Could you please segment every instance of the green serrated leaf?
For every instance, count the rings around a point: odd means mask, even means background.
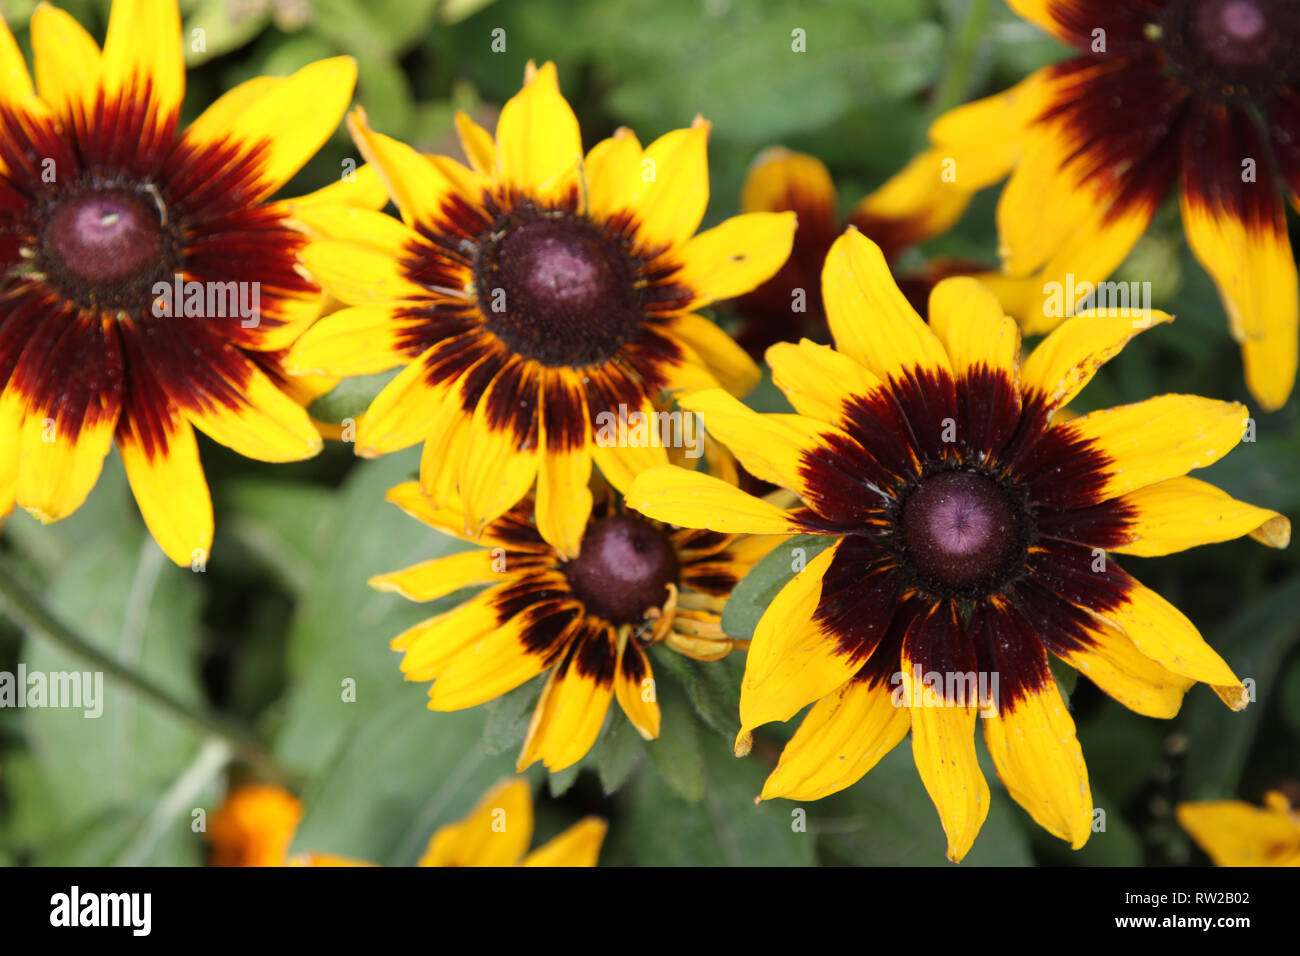
[[[756,563],[734,589],[723,612],[721,624],[724,631],[733,637],[745,639],[752,638],[758,621],[776,595],[792,577],[818,554],[836,540],[830,535],[799,535],[778,546]]]
[[[699,662],[685,657],[662,645],[657,645],[651,652],[656,670],[669,674],[684,690],[693,708],[706,724],[730,742],[734,739],[739,730],[739,695],[740,673],[743,669],[743,655],[733,655],[719,662]]]

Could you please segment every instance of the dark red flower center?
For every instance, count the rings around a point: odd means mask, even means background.
[[[1166,51],[1187,82],[1205,94],[1220,98],[1256,98],[1293,80],[1300,72],[1300,5],[1291,0],[1175,0],[1168,5],[1160,30]]]
[[[927,478],[912,491],[903,505],[900,526],[905,555],[924,582],[938,592],[952,594],[1000,579],[1019,550],[1020,533],[1015,509],[1007,495],[993,479],[981,474],[962,472],[946,472]]]
[[[544,213],[524,206],[480,245],[474,264],[476,296],[488,329],[514,351],[548,365],[579,367],[606,363],[629,338],[644,315],[635,264],[619,240],[585,218],[565,213]]]
[[[668,598],[667,584],[677,582],[679,567],[676,553],[668,534],[645,520],[624,515],[616,515],[590,523],[583,538],[578,556],[563,567],[572,590],[591,613],[617,624],[639,622],[648,609],[661,607]]]
[[[174,232],[164,224],[161,204],[148,192],[125,187],[78,189],[48,201],[38,214],[36,266],[66,298],[88,307],[109,308],[146,308],[152,300],[152,286],[156,281],[169,279],[176,260]]]

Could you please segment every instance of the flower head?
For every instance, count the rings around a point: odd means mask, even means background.
[[[302,803],[284,788],[271,784],[245,784],[232,789],[209,821],[206,838],[211,848],[209,863],[214,866],[255,867],[278,866],[283,864],[302,815]]]
[[[742,683],[740,753],[748,749],[751,729],[814,704],[763,789],[763,798],[815,799],[851,785],[909,733],[919,774],[940,813],[954,861],[967,853],[988,810],[989,790],[976,760],[973,732],[980,714],[988,750],[1006,787],[1039,824],[1078,848],[1089,836],[1092,808],[1083,756],[1048,662],[1050,653],[1080,670],[1104,691],[1140,714],[1170,718],[1193,682],[1207,682],[1235,710],[1247,705],[1246,691],[1231,669],[1178,610],[1119,568],[1113,554],[1157,555],[1248,534],[1279,548],[1290,539],[1286,517],[1238,501],[1185,473],[1221,458],[1241,439],[1248,419],[1242,405],[1170,394],[1058,422],[1054,416],[1138,330],[1132,319],[1080,314],[1059,328],[1021,363],[1018,330],[989,291],[971,278],[951,278],[936,285],[925,324],[894,285],[879,248],[852,229],[833,245],[823,273],[823,291],[836,349],[805,342],[769,348],[774,377],[799,414],[758,415],[718,389],[682,399],[751,473],[798,493],[804,505],[790,514],[705,475],[664,467],[639,476],[627,505],[659,520],[726,533],[810,533],[830,543],[778,593],[757,626]]]
[[[520,771],[539,760],[555,772],[583,758],[597,738],[613,698],[645,740],[658,737],[661,720],[647,648],[661,640],[678,652],[704,661],[726,657],[736,643],[720,629],[720,609],[731,589],[772,543],[772,539],[739,539],[731,535],[679,529],[619,510],[612,495],[602,495],[585,525],[578,554],[570,559],[544,540],[532,518],[531,496],[488,525],[474,543],[482,547],[372,578],[371,585],[419,601],[431,601],[470,585],[491,585],[462,605],[410,628],[391,642],[404,655],[400,667],[408,680],[432,680],[429,707],[434,710],[459,710],[492,700],[546,671],[550,672],[517,763]],[[388,499],[445,534],[464,536],[464,515],[435,505],[413,481],[390,490]]]
[[[1030,331],[1048,328],[1076,305],[1065,301],[1063,311],[1050,301],[1066,278],[1084,296],[1089,282],[1106,279],[1125,259],[1176,182],[1181,181],[1181,217],[1191,249],[1216,282],[1235,338],[1241,345],[1249,390],[1267,410],[1282,406],[1295,383],[1300,312],[1296,267],[1287,234],[1284,195],[1300,195],[1300,7],[1288,0],[1011,0],[1011,7],[1076,49],[1076,57],[1038,71],[1006,93],[954,109],[936,121],[930,132],[932,144],[954,163],[963,190],[991,185],[1011,173],[997,209],[1005,272],[1014,277],[1038,276],[1037,283],[1004,300]]]
[[[741,393],[755,385],[759,371],[727,335],[693,310],[746,291],[774,273],[788,254],[795,223],[791,213],[742,215],[695,236],[708,201],[705,121],[668,133],[645,148],[624,128],[583,154],[576,117],[559,92],[554,65],[528,70],[524,88],[503,107],[495,138],[462,113],[456,120],[470,167],[443,156],[425,156],[371,129],[360,110],[348,120],[357,145],[389,187],[403,220],[358,210],[309,214],[306,224],[322,237],[305,252],[306,267],[331,293],[352,306],[321,321],[294,346],[288,364],[297,371],[350,375],[402,368],[357,423],[357,453],[371,457],[425,441],[420,483],[437,502],[463,509],[471,536],[508,510],[536,485],[537,522],[542,535],[571,557],[576,554],[591,506],[588,482],[593,461],[613,486],[626,489],[636,471],[668,461],[662,447],[629,447],[596,439],[604,424],[654,412],[667,392],[718,384]]]
[[[185,82],[176,0],[114,0],[103,50],[68,14],[42,3],[32,16],[36,88],[7,27],[0,22],[0,453],[0,518],[17,503],[45,522],[75,512],[95,484],[109,448],[116,442],[145,522],[167,555],[182,565],[205,560],[212,538],[212,508],[193,429],[253,459],[283,461],[313,456],[322,444],[306,413],[279,384],[278,355],[320,312],[324,295],[295,265],[306,238],[290,227],[284,205],[265,201],[296,173],[336,128],[352,92],[356,68],[348,57],[320,61],[286,78],[253,79],[222,96],[184,130],[177,129]]]

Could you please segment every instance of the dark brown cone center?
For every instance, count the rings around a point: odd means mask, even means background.
[[[165,245],[165,238],[158,209],[143,196],[125,191],[87,192],[58,202],[48,214],[42,239],[45,258],[61,273],[90,287],[114,287],[140,278],[153,279],[160,271]]]
[[[648,609],[661,607],[668,598],[667,584],[677,582],[679,567],[676,553],[667,533],[644,520],[623,515],[618,515],[592,522],[584,535],[578,556],[563,567],[574,594],[584,603],[589,612],[614,623],[634,623],[642,620]]]
[[[642,316],[640,295],[635,285],[636,271],[618,243],[591,222],[576,216],[563,215],[508,224],[500,239],[484,244],[475,262],[475,282],[478,301],[489,330],[516,352],[551,366],[583,367],[608,362],[633,332]]]
[[[1205,57],[1215,64],[1226,69],[1252,68],[1262,66],[1269,60],[1279,39],[1270,15],[1273,4],[1268,0],[1203,0],[1193,13],[1192,30],[1197,45]]]
[[[902,518],[902,534],[907,554],[918,572],[944,590],[960,589],[996,578],[1005,568],[1017,545],[1018,531],[1013,508],[1006,495],[992,479],[979,474],[953,472],[936,475],[925,480],[915,489],[904,504]]]

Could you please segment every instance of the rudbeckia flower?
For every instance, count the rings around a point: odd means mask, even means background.
[[[824,342],[828,335],[820,288],[820,271],[831,245],[847,225],[854,225],[879,245],[890,263],[912,245],[950,229],[968,207],[972,195],[955,186],[937,191],[933,184],[941,175],[942,158],[932,152],[921,155],[873,193],[861,200],[842,223],[839,217],[837,191],[828,169],[818,158],[775,146],[760,152],[749,169],[741,194],[741,210],[746,213],[792,211],[798,223],[791,255],[775,276],[731,304],[744,321],[736,340],[756,357],[772,344],[805,336]],[[981,271],[975,264],[938,259],[921,272],[900,279],[900,286],[911,301],[923,303],[934,283],[947,276]]]
[[[221,97],[183,131],[177,128],[185,84],[179,16],[174,0],[114,0],[103,51],[70,15],[42,3],[31,18],[36,88],[7,27],[0,22],[0,424],[0,518],[17,503],[43,521],[58,521],[78,508],[98,479],[104,458],[115,441],[146,524],[167,555],[181,565],[206,560],[212,537],[212,509],[193,429],[249,457],[269,461],[298,460],[318,453],[322,441],[305,413],[267,374],[267,365],[317,316],[324,298],[318,286],[296,271],[296,256],[307,240],[287,225],[285,207],[264,201],[296,173],[336,128],[353,90],[356,66],[348,57],[319,61],[286,78],[254,78]],[[320,198],[341,201],[333,187]]]
[[[1300,310],[1296,267],[1287,235],[1284,194],[1300,199],[1300,5],[1284,0],[1011,0],[1010,7],[1074,48],[1078,56],[1038,71],[1006,93],[957,108],[939,119],[931,129],[932,146],[950,159],[963,190],[989,185],[1011,173],[997,211],[1006,274],[1040,278],[1034,293],[1017,304],[1003,299],[1032,332],[1052,326],[1075,302],[1056,303],[1058,288],[1106,279],[1127,256],[1176,182],[1180,182],[1182,221],[1190,248],[1216,282],[1236,340],[1241,344],[1248,388],[1266,410],[1284,404],[1295,381]]]
[[[1276,790],[1265,794],[1263,809],[1237,800],[1196,802],[1179,804],[1176,809],[1177,820],[1219,867],[1300,866],[1300,813],[1293,810],[1285,796]]]
[[[1009,792],[1042,827],[1079,848],[1088,838],[1093,807],[1075,728],[1049,668],[1049,653],[1072,665],[1115,699],[1145,716],[1172,717],[1191,683],[1206,682],[1235,710],[1248,703],[1242,682],[1177,609],[1119,568],[1113,554],[1156,555],[1248,534],[1279,548],[1289,540],[1289,523],[1282,515],[1241,502],[1185,474],[1223,457],[1243,437],[1248,412],[1238,404],[1172,394],[1055,423],[1053,417],[1138,330],[1132,319],[1087,314],[1066,321],[1021,363],[1018,329],[991,293],[971,277],[946,279],[931,294],[927,326],[897,290],[878,247],[852,229],[833,245],[823,273],[823,293],[836,349],[806,342],[773,346],[766,354],[775,378],[799,414],[758,415],[718,389],[682,399],[752,474],[797,493],[804,506],[789,513],[708,476],[670,467],[643,472],[627,496],[628,506],[661,521],[723,533],[816,534],[829,544],[778,593],[757,626],[743,676],[738,753],[747,752],[753,727],[790,718],[815,701],[764,787],[762,798],[816,799],[853,784],[911,731],[914,762],[946,830],[951,860],[966,855],[988,811],[989,790],[976,759],[973,732],[980,713],[986,745]]]
[[[626,489],[636,471],[667,461],[663,447],[631,447],[597,439],[603,425],[654,413],[664,392],[718,385],[743,394],[758,381],[758,369],[723,331],[694,310],[745,292],[773,274],[788,255],[795,224],[793,214],[741,215],[696,236],[708,199],[705,121],[668,133],[644,148],[624,128],[583,155],[577,120],[558,89],[555,67],[528,70],[524,87],[502,110],[495,137],[461,113],[456,122],[470,167],[442,156],[425,156],[371,129],[360,109],[348,121],[359,149],[387,184],[403,221],[361,210],[309,214],[304,223],[320,237],[303,254],[308,271],[349,308],[325,318],[296,344],[287,360],[292,371],[352,375],[402,368],[357,423],[356,452],[372,457],[425,441],[420,483],[437,501],[462,506],[473,535],[536,487],[537,523],[544,538],[575,557],[592,504],[588,484],[593,461],[613,486]]]
[[[596,740],[613,697],[644,739],[657,738],[661,721],[647,647],[662,640],[677,652],[705,661],[724,657],[737,645],[720,628],[720,611],[731,588],[777,539],[746,538],[675,528],[618,510],[612,495],[602,495],[584,528],[578,555],[570,559],[545,541],[534,524],[531,495],[491,522],[473,542],[484,547],[440,558],[370,579],[370,585],[418,601],[431,601],[472,585],[491,585],[458,607],[412,627],[391,641],[392,648],[404,652],[401,668],[407,680],[433,681],[428,707],[435,711],[459,710],[487,702],[550,670],[516,766],[521,771],[539,760],[554,773],[581,760]],[[387,499],[443,533],[465,538],[465,520],[459,511],[436,507],[413,480],[390,490]]]

